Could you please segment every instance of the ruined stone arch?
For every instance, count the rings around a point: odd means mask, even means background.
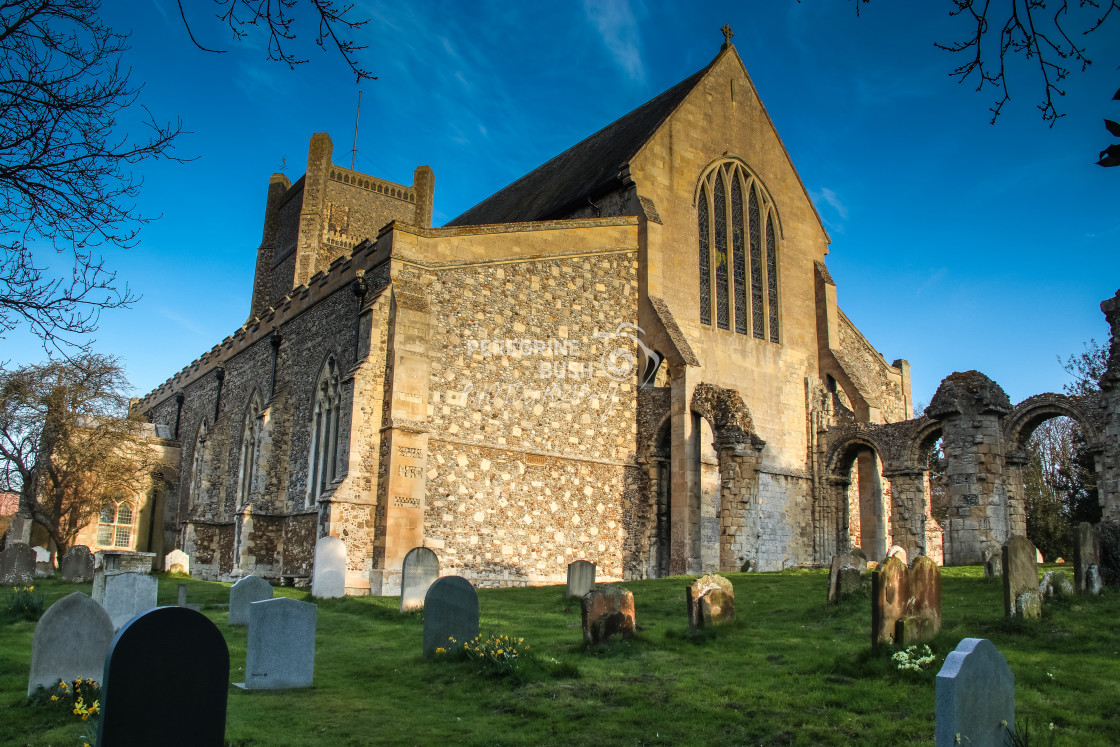
[[[690,405],[691,411],[701,416],[707,420],[717,438],[724,432],[736,432],[753,435],[754,429],[752,417],[740,394],[735,390],[718,387],[707,383],[700,383],[694,390]]]
[[[867,431],[860,430],[852,432],[843,433],[833,441],[826,453],[825,463],[828,476],[840,479],[847,479],[852,463],[861,449],[869,449],[875,453],[886,469],[888,468],[886,445],[880,442],[873,433]]]
[[[1045,393],[1029,397],[1013,407],[1011,411],[1004,419],[1002,431],[1010,452],[1019,452],[1036,428],[1044,422],[1053,418],[1065,416],[1077,421],[1090,448],[1101,447],[1101,434],[1100,430],[1079,398],[1053,393]]]
[[[913,433],[907,443],[902,462],[898,467],[913,469],[927,469],[926,456],[930,448],[943,434],[943,427],[940,421],[926,416],[913,420]]]

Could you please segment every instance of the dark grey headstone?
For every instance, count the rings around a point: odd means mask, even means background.
[[[1014,677],[1004,656],[986,639],[964,638],[947,658],[936,678],[936,720],[935,743],[937,747],[954,747],[959,744],[972,745],[1002,745],[1007,743],[1004,723],[1013,727],[1015,719]]]
[[[1099,566],[1100,560],[1099,537],[1088,522],[1082,522],[1074,529],[1074,583],[1076,591],[1080,593],[1088,591],[1088,586],[1086,582],[1089,567],[1095,565]]]
[[[345,592],[347,557],[345,545],[339,537],[321,537],[315,545],[312,584],[312,596],[319,598],[332,598],[344,596]]]
[[[400,611],[403,612],[423,606],[425,596],[429,587],[439,576],[439,559],[431,549],[423,547],[416,547],[409,551],[403,560]]]
[[[461,646],[477,636],[479,624],[479,608],[477,594],[470,582],[459,576],[446,576],[438,579],[430,586],[424,600],[423,657],[428,658],[434,656],[437,648],[448,648]]]
[[[63,556],[61,563],[61,577],[64,582],[77,583],[88,583],[92,581],[94,576],[94,557],[89,548],[83,545],[74,545]]]
[[[236,582],[230,589],[228,623],[230,625],[250,625],[250,605],[255,602],[273,599],[273,587],[265,580],[253,575],[249,575]]]
[[[162,607],[147,612],[129,621],[116,635],[105,663],[101,695],[101,712],[97,745],[146,745],[154,743],[187,747],[224,744],[229,668],[228,648],[218,628],[201,613],[183,607]]]
[[[1036,616],[1033,611],[1041,607],[1031,604],[1020,604],[1020,597],[1026,593],[1038,594],[1039,582],[1036,558],[1038,551],[1026,536],[1013,536],[1002,547],[1003,580],[1005,615],[1009,617],[1020,615],[1027,617]]]
[[[83,593],[74,592],[56,601],[46,610],[36,625],[33,637],[30,673],[27,693],[32,694],[39,685],[48,688],[62,680],[68,682],[76,678],[100,680],[103,671],[106,655],[114,636],[113,624],[102,606]]]
[[[187,584],[178,584],[177,589],[177,606],[184,607],[187,603]]]
[[[245,681],[236,685],[244,689],[279,689],[309,687],[313,685],[317,605],[282,597],[255,602],[250,605]]]
[[[573,596],[581,598],[595,587],[596,565],[590,561],[582,560],[577,560],[568,565],[567,574],[566,596]]]
[[[1089,594],[1098,595],[1102,592],[1102,584],[1098,565],[1093,564],[1088,567],[1086,572],[1085,587],[1085,592]]]
[[[28,544],[20,542],[10,542],[0,558],[0,583],[6,585],[29,586],[34,583],[35,561],[35,554]]]
[[[140,613],[156,608],[157,604],[158,583],[156,578],[145,573],[117,573],[104,575],[101,589],[95,588],[95,598],[105,609],[113,623],[115,629],[119,629],[129,620]],[[97,596],[100,590],[100,600]]]

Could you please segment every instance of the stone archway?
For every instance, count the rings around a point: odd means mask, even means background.
[[[828,497],[819,508],[819,555],[823,559],[857,545],[871,559],[881,559],[893,543],[894,531],[891,522],[893,517],[890,480],[884,474],[884,449],[871,434],[857,431],[847,434],[833,442],[827,457]]]

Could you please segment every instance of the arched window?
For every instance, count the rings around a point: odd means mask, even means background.
[[[336,361],[332,354],[326,361],[317,382],[313,400],[309,462],[309,474],[306,503],[309,507],[314,503],[336,477],[341,396],[340,378]]]
[[[243,505],[248,502],[256,469],[256,460],[259,449],[259,444],[261,432],[261,407],[259,395],[255,391],[252,396],[246,413],[242,431],[242,439],[239,463],[238,504]]]
[[[99,519],[98,527],[97,544],[104,547],[113,547],[131,549],[133,536],[133,529],[134,513],[132,503],[123,498],[123,494],[118,493],[107,498],[103,504]]]
[[[188,511],[195,505],[202,496],[204,488],[204,474],[206,467],[206,458],[208,427],[204,418],[200,424],[195,442],[190,477],[188,485]]]
[[[714,296],[716,327],[774,342],[780,341],[776,217],[771,199],[760,183],[741,161],[732,159],[713,165],[700,181],[697,197],[699,248],[700,319],[702,324],[712,325]]]

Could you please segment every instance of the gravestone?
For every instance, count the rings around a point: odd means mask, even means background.
[[[9,542],[6,549],[0,557],[0,583],[5,585],[24,586],[29,586],[34,584],[35,555],[28,544],[20,542]]]
[[[164,572],[187,574],[188,576],[190,572],[190,556],[178,549],[174,549],[164,557]]]
[[[1098,565],[1094,564],[1089,566],[1086,572],[1085,589],[1086,593],[1095,595],[1099,595],[1102,590],[1102,584]]]
[[[861,554],[849,553],[832,556],[828,583],[827,602],[831,604],[838,602],[844,596],[859,588],[862,574],[867,569],[867,561]]]
[[[606,586],[589,592],[581,599],[581,615],[584,641],[587,646],[607,642],[612,636],[619,635],[624,638],[632,638],[636,627],[636,616],[633,595],[630,591],[618,586]]]
[[[900,546],[896,545],[890,547],[887,553],[887,558],[896,557],[900,559],[904,565],[908,562],[908,558],[906,550]]]
[[[1051,597],[1061,595],[1072,595],[1074,592],[1074,588],[1066,573],[1059,571],[1050,570],[1045,573],[1038,589],[1040,598]]]
[[[567,570],[566,596],[582,598],[595,587],[596,564],[582,559],[569,564]]]
[[[400,611],[404,612],[422,607],[427,590],[439,576],[439,564],[438,557],[431,549],[423,547],[416,547],[409,551],[403,560],[401,590]]]
[[[112,621],[114,629],[119,629],[134,616],[157,607],[158,582],[154,577],[143,573],[119,573],[104,576],[103,583],[99,590],[95,585],[94,600],[102,605]]]
[[[95,554],[95,573],[151,573],[156,557],[156,553],[109,550],[101,550]]]
[[[33,636],[30,673],[27,694],[31,695],[40,685],[48,689],[62,680],[68,682],[76,678],[101,680],[106,656],[114,636],[113,624],[105,610],[88,596],[79,592],[73,592],[48,607],[36,625]]]
[[[1075,591],[1082,594],[1088,590],[1087,577],[1089,566],[1100,564],[1100,552],[1099,537],[1089,522],[1081,522],[1074,531],[1074,550],[1073,554]]]
[[[178,584],[177,589],[177,606],[183,607],[186,606],[187,592],[187,584]]]
[[[1024,536],[1013,536],[1002,547],[1003,580],[1005,616],[1010,617],[1018,615],[1026,617],[1037,617],[1042,607],[1030,600],[1029,596],[1038,596],[1039,580],[1036,559],[1037,548]]]
[[[985,577],[990,579],[1002,576],[1002,564],[1000,558],[996,556],[992,556],[985,561]]]
[[[228,624],[242,626],[250,624],[250,605],[256,602],[273,599],[273,587],[265,580],[254,575],[250,575],[240,579],[230,587]]]
[[[735,621],[735,608],[734,589],[730,581],[722,576],[712,574],[703,576],[686,588],[686,600],[690,631],[704,627],[716,626]]]
[[[941,584],[940,571],[936,563],[927,556],[919,556],[913,562],[907,573],[906,600],[903,615],[896,623],[894,639],[896,645],[903,646],[930,640],[941,630]]]
[[[32,547],[35,557],[35,569],[34,574],[36,578],[40,579],[51,578],[54,573],[54,566],[52,560],[52,554],[46,547],[38,546]]]
[[[224,744],[229,670],[228,648],[218,628],[200,612],[181,607],[163,607],[146,612],[128,622],[115,637],[105,662],[101,696],[101,713],[97,741],[98,745],[146,745],[219,746]]]
[[[312,596],[318,598],[334,598],[344,596],[347,559],[345,544],[339,537],[321,537],[315,544],[312,584]]]
[[[1004,656],[986,639],[964,638],[947,657],[936,678],[936,714],[935,743],[937,747],[954,747],[958,745],[1003,745],[1007,743],[1004,724],[1013,727],[1015,723],[1014,677]]]
[[[61,562],[61,577],[63,581],[73,583],[87,583],[92,581],[94,577],[94,558],[88,547],[83,545],[74,545],[64,555]]]
[[[429,588],[424,600],[423,655],[427,659],[435,655],[437,647],[447,649],[464,645],[478,635],[479,617],[478,597],[474,588],[468,580],[459,576],[445,576],[434,581]]]
[[[872,648],[877,650],[880,642],[892,642],[894,638],[896,622],[904,614],[906,599],[907,567],[899,558],[892,556],[874,570],[872,578]]]
[[[313,685],[317,605],[282,597],[254,602],[250,605],[248,640],[244,683],[234,683],[242,689],[282,689],[308,687]]]

